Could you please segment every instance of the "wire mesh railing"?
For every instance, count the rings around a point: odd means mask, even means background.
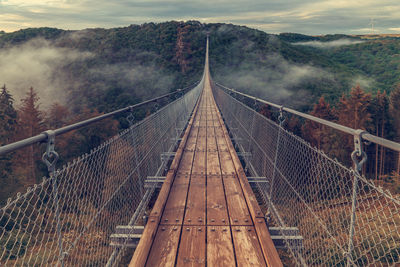
[[[285,246],[298,266],[396,266],[400,264],[400,198],[377,186],[371,181],[360,175],[358,169],[348,168],[336,160],[331,158],[302,139],[286,130],[279,124],[263,116],[228,94],[220,86],[214,86],[214,94],[219,108],[239,151],[249,156],[244,158],[245,168],[251,176],[263,177],[266,181],[256,184],[253,189],[258,193],[265,208],[272,217],[272,221],[285,239]],[[292,238],[294,233],[283,229],[296,229],[300,238]],[[284,122],[281,116],[278,122]]]
[[[81,156],[57,170],[51,171],[49,177],[45,177],[42,182],[31,187],[24,193],[18,194],[15,198],[9,199],[6,205],[0,209],[0,266],[40,266],[44,265],[73,266],[101,266],[111,262],[111,266],[117,264],[123,253],[110,246],[110,236],[118,225],[131,225],[139,223],[155,188],[147,189],[143,185],[146,177],[160,173],[166,163],[160,156],[163,152],[170,152],[176,145],[177,135],[185,126],[199,96],[203,82],[181,97],[107,141],[87,154]],[[53,163],[49,157],[49,164]]]

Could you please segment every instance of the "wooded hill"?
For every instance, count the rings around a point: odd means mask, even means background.
[[[135,103],[194,83],[200,79],[203,70],[206,35],[210,35],[210,67],[214,80],[227,86],[328,119],[356,128],[364,128],[377,135],[400,141],[400,123],[397,109],[399,105],[400,59],[400,39],[390,36],[372,39],[343,35],[309,36],[294,33],[270,34],[250,28],[228,24],[203,24],[197,21],[179,22],[173,21],[164,23],[150,23],[110,29],[88,29],[80,31],[69,31],[51,28],[35,28],[0,34],[0,55],[5,55],[15,47],[23,51],[28,46],[32,54],[45,46],[59,52],[75,53],[72,59],[52,65],[48,81],[58,81],[54,86],[62,85],[61,92],[67,99],[62,103],[47,103],[46,107],[40,106],[43,89],[32,84],[26,88],[13,88],[7,81],[9,77],[0,77],[0,84],[7,84],[1,91],[0,124],[0,145],[36,134],[46,128],[53,128]],[[45,172],[44,168],[33,167],[40,159],[40,151],[36,149],[8,156],[0,160],[1,178],[2,200],[22,186],[36,182]],[[288,121],[287,127],[320,148],[331,151],[332,155],[349,164],[350,139],[343,144],[341,137],[315,125],[299,121],[294,118]],[[97,145],[121,127],[121,121],[108,121],[108,132],[91,130],[95,137],[88,137],[87,132],[75,133],[59,144],[59,150],[63,150],[64,160],[85,152]],[[364,171],[370,178],[397,177],[400,165],[394,153],[376,148],[369,148],[372,167]],[[18,89],[27,92],[22,101],[13,97],[13,92]],[[268,115],[268,107],[263,107],[261,111]],[[13,184],[17,185],[12,190],[7,187]],[[29,165],[31,170],[22,170]],[[142,110],[142,115],[150,111]]]

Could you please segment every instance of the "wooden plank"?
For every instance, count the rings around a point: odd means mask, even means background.
[[[178,247],[181,228],[180,226],[159,226],[156,236],[147,261],[146,266],[152,267],[155,266],[174,266]]]
[[[172,186],[171,191],[168,198],[160,223],[161,224],[171,225],[172,224],[181,224],[183,220],[185,208],[186,200],[187,196],[188,184],[177,184]]]
[[[222,176],[216,176],[218,177],[207,178],[207,225],[228,225],[229,223],[227,207],[224,190],[222,182]]]
[[[254,221],[254,223],[255,229],[257,234],[262,251],[267,264],[270,267],[283,267],[283,265],[280,259],[276,249],[274,245],[270,245],[274,243],[273,242],[264,219],[260,218],[259,218]]]
[[[221,149],[220,145],[219,147],[219,154],[221,165],[221,170],[224,175],[226,175],[235,174],[236,172],[235,166],[232,160],[231,154],[225,150]]]
[[[195,153],[191,151],[184,151],[180,165],[178,169],[180,173],[186,173],[187,171],[189,174],[192,168],[192,164],[194,157],[194,155]]]
[[[250,226],[232,226],[232,233],[235,251],[236,258],[238,267],[243,266],[266,266],[266,264],[258,239],[257,235],[254,229],[254,227]]]
[[[231,231],[229,227],[223,226],[212,226],[207,228],[207,266],[234,266],[236,265],[235,261],[235,257],[233,249],[233,245],[231,235]]]
[[[182,226],[182,233],[179,248],[177,260],[177,266],[206,266],[206,231],[204,226]]]
[[[241,186],[243,191],[243,194],[247,202],[251,217],[255,224],[255,229],[265,258],[267,262],[268,266],[282,266],[282,263],[277,252],[265,223],[265,221],[262,217],[263,215],[252,190],[244,173],[242,166],[238,157],[233,147],[233,145],[230,139],[227,131],[223,123],[222,118],[220,113],[217,113],[220,125],[223,132],[223,136],[226,141],[227,147],[231,155],[232,161]],[[216,139],[221,141],[222,144],[222,139]]]
[[[205,179],[206,169],[206,152],[200,151],[196,151],[195,153],[193,165],[192,170],[192,174],[193,174],[197,175],[193,177],[197,178],[198,177],[200,178],[199,174],[203,174],[203,178]]]
[[[208,152],[207,155],[207,174],[210,175],[216,175],[220,176],[221,174],[221,167],[220,165],[218,152]]]
[[[190,183],[186,207],[184,222],[185,225],[205,225],[206,221],[206,187],[205,180],[201,179],[192,179]],[[203,181],[198,183],[197,180]]]
[[[223,176],[223,180],[224,186],[230,221],[232,225],[252,225],[252,222],[249,211],[238,180],[237,180],[236,176]]]

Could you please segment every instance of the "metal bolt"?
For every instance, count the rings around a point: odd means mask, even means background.
[[[214,222],[216,220],[212,219],[211,218],[211,222]]]
[[[177,222],[179,222],[179,219],[174,220]]]
[[[155,222],[155,220],[153,219],[151,219],[151,222]]]
[[[186,228],[186,231],[189,231],[190,229],[191,228]]]
[[[169,219],[165,219],[166,223],[168,220]]]
[[[163,226],[161,230],[164,231],[165,231],[166,228],[164,227]]]
[[[234,219],[234,222],[238,222],[238,219]]]
[[[215,232],[215,228],[212,228],[211,231],[214,232]]]
[[[223,231],[224,232],[226,232],[228,230],[224,228]]]
[[[200,228],[198,228],[198,231],[202,231],[202,229]]]
[[[241,232],[240,231],[239,227],[238,229],[236,229],[237,232]]]
[[[249,232],[253,231],[249,228],[248,231]]]
[[[188,219],[188,222],[191,222],[191,219]]]
[[[262,223],[263,221],[262,220],[258,220],[258,223]]]
[[[245,222],[248,222],[250,220],[246,219],[245,218]]]

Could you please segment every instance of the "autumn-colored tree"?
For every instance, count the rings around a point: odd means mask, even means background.
[[[385,129],[387,128],[389,113],[389,100],[385,90],[382,94],[379,89],[375,97],[372,101],[371,107],[372,113],[372,119],[375,130],[375,135],[385,138],[385,133],[386,135]],[[376,144],[374,148],[375,155],[374,160],[375,161],[374,168],[375,174],[374,172],[375,179],[383,175],[385,163],[385,148]]]
[[[371,102],[371,94],[364,92],[359,85],[357,85],[351,89],[350,94],[348,97],[343,94],[337,106],[337,112],[336,112],[339,124],[355,129],[362,129],[366,130],[371,122],[371,115],[369,111],[369,107]],[[335,153],[338,158],[345,162],[349,163],[350,158],[349,156],[353,148],[353,136],[346,135],[337,139],[340,139],[341,148],[337,146]]]
[[[390,114],[393,119],[393,125],[395,129],[396,135],[395,139],[396,141],[400,141],[400,94],[400,84],[398,84],[395,89],[394,89],[390,95]],[[398,155],[397,165],[396,170],[397,174],[400,174],[400,152]]]
[[[56,129],[65,126],[71,122],[70,110],[65,106],[61,104],[56,102],[56,103],[52,104],[48,110],[47,114],[46,123],[46,127],[52,129]]]
[[[259,113],[266,117],[270,119],[272,119],[272,113],[273,115],[272,111],[271,106],[264,104],[266,105],[261,106],[260,111],[259,109]]]
[[[26,97],[22,99],[22,103],[18,111],[18,126],[19,124],[17,135],[18,139],[23,139],[28,138],[41,133],[44,130],[43,125],[43,115],[39,108],[39,103],[38,105],[39,98],[35,90],[31,87],[26,95]],[[36,161],[40,160],[39,145],[32,145],[27,148],[19,151],[18,152],[18,156],[16,159],[16,164],[20,165],[20,170],[23,175],[28,179],[24,182],[28,184],[34,184],[37,180],[37,174]]]
[[[319,149],[322,149],[325,142],[329,142],[329,131],[328,127],[316,122],[310,121],[312,120],[307,120],[302,128],[303,137],[307,140],[314,146],[315,146]],[[317,104],[314,104],[313,109],[310,113],[310,115],[323,119],[330,121],[336,120],[335,111],[326,100],[323,95],[319,100]]]

